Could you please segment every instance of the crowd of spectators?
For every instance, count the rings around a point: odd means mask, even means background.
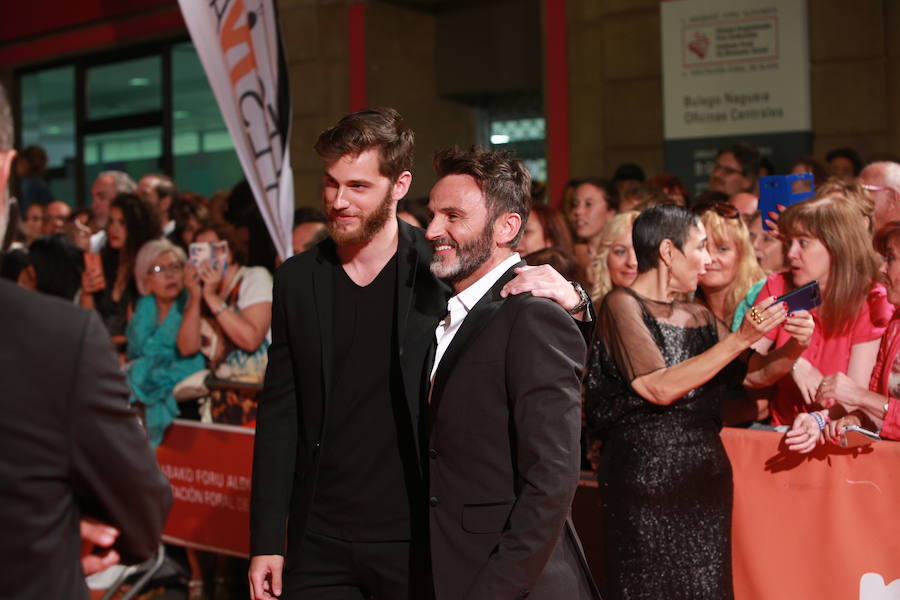
[[[814,174],[815,199],[788,207],[781,215],[761,215],[758,209],[759,177],[775,169],[753,146],[741,143],[722,149],[716,156],[706,190],[694,197],[675,175],[661,173],[648,178],[639,164],[621,164],[608,179],[600,175],[569,181],[558,209],[545,198],[545,188],[532,190],[532,207],[518,250],[529,264],[549,264],[589,291],[598,313],[611,289],[630,286],[638,273],[630,228],[642,211],[659,203],[686,206],[701,218],[708,236],[709,264],[691,301],[705,305],[720,322],[734,332],[757,299],[781,294],[808,281],[818,280],[825,301],[813,314],[815,329],[811,342],[770,389],[748,393],[746,410],[726,411],[726,422],[741,417],[796,429],[809,410],[819,409],[824,419],[880,428],[886,415],[857,408],[852,399],[816,399],[821,387],[843,374],[841,394],[850,383],[888,395],[890,377],[872,375],[880,341],[892,314],[889,267],[900,211],[900,164],[886,160],[865,164],[850,147],[831,150],[822,162],[811,156],[798,158],[789,172]],[[33,290],[63,297],[99,313],[129,370],[134,399],[146,409],[154,443],[177,414],[211,419],[208,386],[196,383],[201,375],[259,383],[265,371],[275,253],[246,182],[210,198],[180,189],[170,177],[160,173],[143,174],[138,181],[122,171],[102,171],[91,184],[91,205],[77,210],[53,196],[45,181],[46,155],[38,146],[25,149],[15,162],[19,200],[18,230],[0,265],[0,275]],[[325,215],[305,206],[294,213],[293,252],[308,250],[328,235]],[[427,198],[404,200],[397,216],[417,225],[428,226]],[[786,344],[792,334],[776,329],[754,347],[763,354]],[[222,253],[198,262],[189,255],[192,242],[216,247],[222,241]],[[231,417],[253,422],[247,398],[229,399],[245,407]],[[197,371],[191,385],[177,385]]]
[[[689,209],[703,225],[709,257],[694,292],[672,285],[678,300],[707,308],[719,333],[740,331],[750,312],[767,309],[766,300],[817,280],[823,304],[809,313],[789,315],[754,343],[758,379],[735,377],[722,416],[724,424],[781,428],[787,449],[805,454],[824,443],[843,444],[842,428],[851,424],[880,432],[883,438],[900,439],[900,318],[894,311],[900,304],[900,164],[889,160],[866,163],[849,147],[830,151],[823,162],[809,156],[797,159],[789,173],[812,173],[816,195],[773,214],[761,214],[758,205],[760,174],[775,174],[772,166],[754,147],[741,143],[721,149],[716,157],[706,190],[694,197],[676,176],[664,173],[647,178],[641,166],[624,163],[609,178],[599,175],[569,181],[558,208],[535,189],[525,230],[517,249],[529,264],[547,264],[588,290],[601,323],[614,289],[631,287],[639,273],[632,232],[635,221],[650,207],[673,204]],[[181,189],[164,173],[143,174],[138,181],[122,171],[102,171],[92,183],[90,206],[77,210],[52,194],[43,178],[47,156],[36,146],[21,153],[16,163],[19,217],[12,245],[0,256],[0,276],[38,292],[58,296],[97,312],[118,348],[134,402],[142,412],[151,442],[157,445],[176,416],[252,425],[255,413],[253,385],[231,391],[212,382],[262,383],[271,333],[272,274],[277,265],[274,249],[246,182],[210,198]],[[314,208],[296,210],[292,242],[295,254],[309,249],[328,236],[326,217]],[[429,224],[425,199],[403,201],[397,216],[421,227]]]

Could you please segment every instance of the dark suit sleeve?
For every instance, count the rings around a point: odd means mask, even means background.
[[[122,532],[115,545],[125,563],[135,563],[149,558],[156,550],[172,498],[169,483],[159,469],[147,437],[128,401],[129,391],[107,332],[95,312],[90,312],[86,317],[72,388],[73,401],[70,405],[69,433],[73,488],[84,515],[93,517],[117,527]]]
[[[507,386],[514,429],[514,438],[517,478],[522,484],[509,519],[508,527],[501,537],[497,550],[482,569],[467,598],[473,600],[518,597],[534,585],[559,540],[575,494],[579,475],[581,406],[580,382],[586,351],[583,337],[573,321],[562,309],[546,300],[531,300],[520,310],[514,322],[507,351]]]
[[[286,523],[289,511],[296,457],[298,432],[297,409],[287,321],[285,311],[286,300],[285,295],[284,269],[280,269],[275,276],[273,293],[272,342],[268,352],[268,363],[264,387],[258,408],[253,463],[250,522],[250,556],[276,554],[285,555]]]

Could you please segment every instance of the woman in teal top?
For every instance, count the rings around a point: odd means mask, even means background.
[[[151,443],[155,447],[162,441],[165,430],[179,414],[178,406],[173,394],[173,387],[187,376],[204,368],[204,361],[200,352],[186,357],[179,353],[176,342],[186,300],[183,284],[184,252],[166,239],[149,241],[142,246],[135,260],[135,279],[141,298],[136,302],[134,313],[127,327],[127,358],[129,362],[127,377],[131,390],[131,403],[139,402],[144,406],[146,423]]]

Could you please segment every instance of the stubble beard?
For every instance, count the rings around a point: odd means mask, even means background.
[[[346,231],[336,226],[330,214],[327,224],[328,232],[336,244],[340,246],[347,245],[363,245],[369,242],[385,227],[391,216],[391,209],[393,202],[390,189],[380,204],[373,212],[363,217],[358,228],[353,231]]]
[[[491,257],[493,244],[493,223],[488,223],[476,239],[460,246],[448,238],[441,238],[433,241],[432,245],[446,244],[455,247],[456,259],[449,263],[445,263],[438,255],[433,256],[430,268],[434,275],[453,283],[463,280],[471,275]]]

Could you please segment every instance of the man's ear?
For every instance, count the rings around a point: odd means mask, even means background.
[[[408,171],[404,171],[392,185],[391,194],[392,200],[398,201],[402,199],[407,193],[411,184],[412,178],[412,174]]]
[[[521,215],[512,212],[502,214],[494,221],[494,241],[500,246],[510,246],[512,241],[517,235],[522,225],[522,220]]]
[[[671,239],[666,238],[661,241],[658,249],[660,261],[664,263],[667,267],[671,266],[672,260],[676,249]]]
[[[37,281],[36,272],[33,265],[28,265],[21,270],[17,280],[18,285],[30,290],[36,290]]]

